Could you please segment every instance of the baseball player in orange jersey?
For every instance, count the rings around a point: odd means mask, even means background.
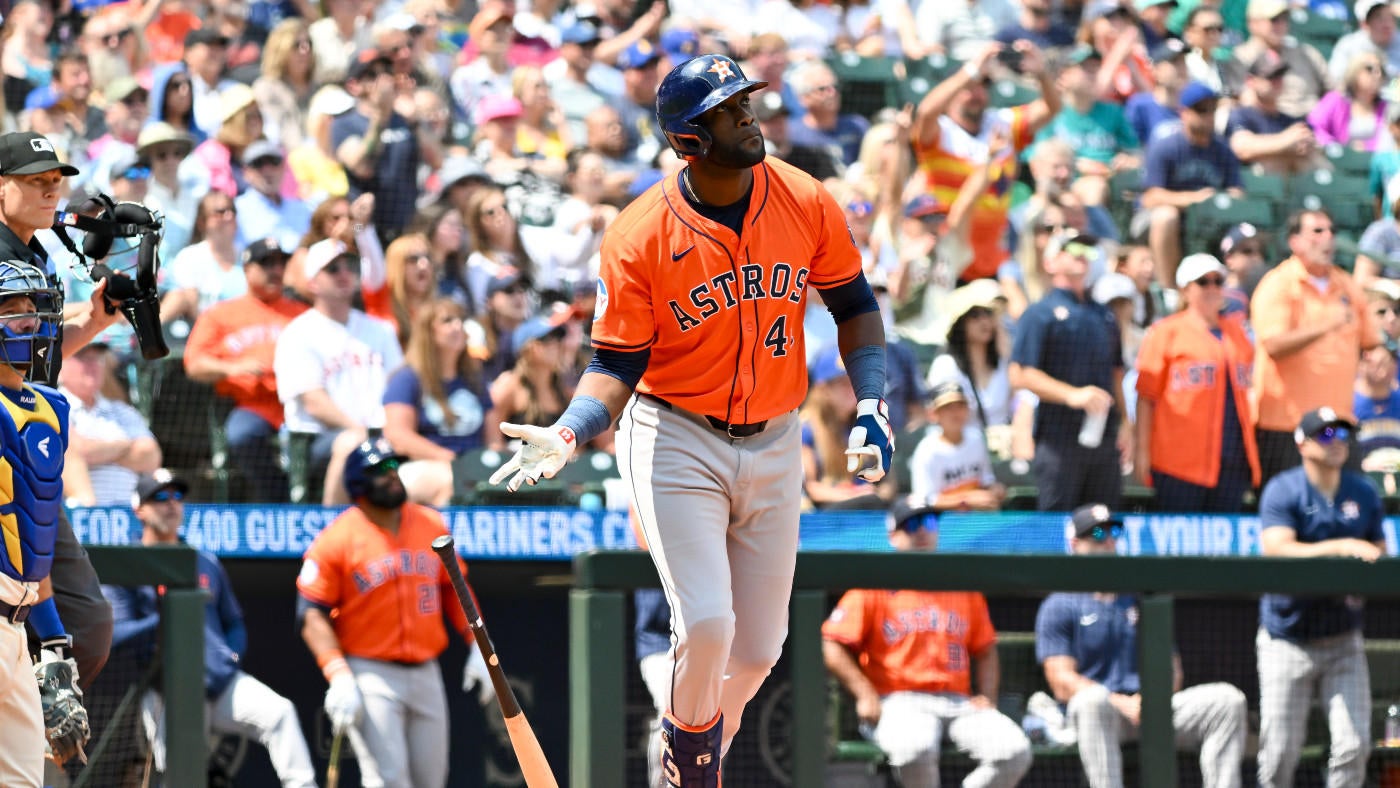
[[[887,753],[904,788],[936,788],[939,784],[939,758],[944,734],[979,764],[963,781],[964,787],[1014,786],[1031,766],[1030,742],[1017,724],[996,709],[1000,677],[995,634],[983,594],[971,592],[856,590],[845,593],[822,627],[824,657],[828,668],[855,697],[863,731]],[[937,546],[938,522],[932,499],[910,496],[895,503],[889,517],[889,540],[896,550],[932,552]]]
[[[743,711],[781,654],[796,553],[802,476],[797,409],[807,388],[803,319],[808,288],[817,288],[835,318],[842,355],[858,398],[857,421],[848,441],[849,469],[872,482],[885,476],[893,448],[883,400],[885,351],[880,313],[840,207],[817,181],[781,161],[765,160],[764,141],[752,112],[750,94],[768,83],[749,81],[733,59],[704,54],[679,65],[665,77],[658,91],[656,115],[670,145],[689,164],[628,205],[604,238],[592,342],[596,351],[566,412],[550,427],[502,424],[503,433],[523,440],[520,451],[491,477],[513,489],[557,473],[578,446],[605,430],[619,413],[618,462],[672,610],[673,674],[668,715],[662,724],[662,765],[667,784],[679,788],[718,787],[720,761],[738,726]]]
[[[438,512],[409,502],[396,470],[402,458],[381,438],[363,443],[348,457],[344,473],[345,487],[354,504],[334,520],[309,546],[297,582],[302,635],[330,684],[324,704],[335,730],[347,730],[367,788],[439,788],[446,784],[448,769],[448,720],[446,698],[437,659],[448,643],[442,616],[444,604],[456,628],[470,645],[473,638],[446,572],[430,545],[434,538],[448,532]],[[472,648],[464,690],[488,676],[478,649]]]

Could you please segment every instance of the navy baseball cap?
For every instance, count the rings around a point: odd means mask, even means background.
[[[270,257],[281,256],[284,260],[288,258],[289,254],[277,239],[272,237],[255,240],[247,246],[242,255],[242,260],[244,265],[252,263],[260,264]]]
[[[0,136],[0,175],[31,175],[57,170],[66,176],[77,176],[79,171],[75,166],[60,161],[53,145],[45,136],[32,132],[10,132]]]
[[[921,530],[937,531],[939,524],[939,517],[943,509],[935,505],[936,495],[931,497],[908,495],[896,499],[889,508],[886,519],[887,531],[892,532],[898,530],[910,532]]]
[[[1117,536],[1115,528],[1120,532],[1123,525],[1121,518],[1115,516],[1107,505],[1099,503],[1094,503],[1082,506],[1072,512],[1071,521],[1074,532],[1075,538],[1094,538],[1102,540],[1103,536],[1110,535]]]
[[[1217,100],[1221,97],[1217,91],[1203,83],[1194,81],[1187,84],[1180,94],[1178,103],[1181,108],[1193,108],[1198,104],[1208,100]]]
[[[138,479],[133,497],[133,509],[149,501],[158,492],[165,490],[172,490],[186,496],[190,489],[188,483],[165,468],[160,468],[149,474],[143,475]]]
[[[931,194],[926,193],[917,195],[906,203],[903,211],[905,218],[922,218],[935,215],[946,215],[949,211],[949,207],[938,200]]]
[[[1247,240],[1259,237],[1259,230],[1251,223],[1239,223],[1230,228],[1220,242],[1220,254],[1227,256],[1242,243]]]
[[[1150,60],[1154,63],[1168,62],[1185,56],[1188,50],[1181,40],[1173,38],[1167,38],[1155,46],[1149,54]]]
[[[1323,407],[1307,412],[1301,419],[1294,435],[1297,444],[1314,437],[1328,427],[1344,427],[1353,431],[1357,428],[1354,422],[1342,416],[1330,407]]]

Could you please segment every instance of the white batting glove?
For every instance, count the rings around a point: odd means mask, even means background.
[[[483,656],[479,648],[473,644],[470,649],[470,656],[465,665],[462,688],[464,692],[470,693],[477,689],[478,695],[478,701],[484,706],[492,702],[495,698],[495,689]]]
[[[871,483],[879,482],[890,468],[894,446],[894,440],[888,418],[888,408],[883,399],[861,399],[857,405],[855,425],[849,436],[846,454],[848,458],[848,471]]]
[[[571,457],[576,447],[576,437],[569,428],[556,425],[548,427],[502,423],[501,430],[505,435],[521,439],[521,447],[512,458],[499,468],[489,479],[490,484],[495,485],[509,478],[507,489],[514,493],[524,484],[534,485],[542,478],[553,478]]]
[[[363,710],[363,700],[352,673],[346,671],[339,674],[331,681],[324,700],[324,707],[331,721],[334,730],[340,731],[356,724],[359,720]]]

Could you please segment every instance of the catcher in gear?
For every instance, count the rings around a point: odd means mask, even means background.
[[[72,757],[83,759],[89,729],[71,646],[54,603],[49,578],[62,502],[64,456],[68,442],[68,407],[66,399],[51,387],[24,382],[28,369],[57,353],[63,300],[38,267],[21,260],[0,260],[0,480],[0,539],[0,681],[0,729],[5,730],[5,746],[0,748],[0,786],[41,786],[46,746],[59,764]],[[40,644],[39,653],[31,659],[24,624],[32,628]]]
[[[780,657],[796,558],[801,497],[801,428],[796,412],[808,389],[804,325],[808,299],[816,290],[835,321],[841,353],[858,405],[846,452],[847,470],[874,484],[890,467],[893,443],[883,396],[886,381],[883,321],[842,209],[818,181],[782,161],[767,159],[750,94],[768,83],[749,80],[733,59],[709,53],[677,66],[663,80],[657,93],[657,120],[674,152],[688,164],[629,204],[603,238],[596,309],[591,336],[595,352],[566,411],[551,425],[501,424],[502,432],[523,442],[519,451],[490,477],[513,491],[558,473],[576,449],[617,421],[617,457],[672,610],[671,688],[661,728],[661,770],[671,788],[719,788],[721,759],[737,732],[744,709]]]

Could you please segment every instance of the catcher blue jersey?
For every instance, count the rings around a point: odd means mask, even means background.
[[[21,582],[38,582],[48,575],[52,565],[57,526],[62,505],[64,458],[69,436],[68,427],[69,406],[65,398],[54,389],[38,384],[26,384],[21,391],[0,390],[0,459],[0,548],[0,572]]]

